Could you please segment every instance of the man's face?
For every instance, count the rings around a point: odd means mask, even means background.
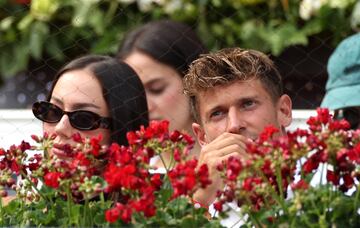
[[[202,124],[193,123],[193,128],[199,142],[202,146],[212,141],[221,134],[225,132],[240,134],[252,139],[256,139],[266,126],[272,125],[280,129],[287,126],[291,123],[291,100],[287,95],[283,95],[275,104],[270,95],[265,89],[259,80],[253,78],[253,80],[233,82],[227,85],[221,85],[199,93],[198,100],[199,113]]]

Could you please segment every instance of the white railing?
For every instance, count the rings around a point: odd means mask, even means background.
[[[0,110],[0,147],[4,148],[8,148],[11,144],[19,144],[22,140],[31,141],[31,134],[41,135],[42,131],[42,126],[41,121],[35,119],[31,111],[32,110]],[[298,128],[306,128],[306,121],[309,116],[315,116],[315,110],[293,110],[293,121],[292,125],[288,129],[290,130]]]

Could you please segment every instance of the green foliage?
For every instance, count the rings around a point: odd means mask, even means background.
[[[70,225],[80,227],[85,227],[102,226],[107,223],[105,220],[104,211],[112,206],[112,201],[103,201],[96,199],[94,201],[78,203],[67,201],[64,197],[56,196],[56,191],[45,186],[42,186],[41,191],[44,195],[53,199],[49,201],[43,200],[36,202],[24,202],[23,199],[17,198],[13,200],[7,205],[1,207],[1,211],[0,226],[29,226],[33,227],[38,226],[61,226],[65,227]]]
[[[307,45],[310,36],[321,35],[335,45],[342,39],[352,33],[351,24],[356,26],[359,22],[349,20],[352,14],[355,21],[358,12],[353,12],[355,1],[351,0],[343,1],[329,0],[325,2],[321,8],[311,11],[309,7],[308,18],[303,19],[299,13],[302,1],[298,0],[291,1],[287,0],[241,0],[236,1],[204,0],[193,1],[187,0],[147,1],[125,0],[10,0],[0,0],[0,77],[8,77],[29,68],[30,60],[40,61],[55,60],[61,64],[76,56],[90,52],[101,54],[114,54],[118,47],[124,35],[135,26],[154,19],[169,18],[187,23],[193,26],[206,44],[212,50],[232,46],[238,46],[256,49],[273,54],[278,55],[286,48],[292,45]]]

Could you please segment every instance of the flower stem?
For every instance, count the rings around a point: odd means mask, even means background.
[[[68,219],[69,227],[74,226],[74,224],[72,224],[72,222],[73,218],[72,220],[71,205],[72,198],[71,196],[70,187],[68,186],[66,186],[67,201],[67,205]]]
[[[91,215],[90,217],[88,213],[89,211],[89,201],[87,197],[85,197],[84,213],[83,218],[83,222],[82,226],[86,227],[88,226],[92,227],[92,220]],[[91,220],[88,225],[87,223],[88,219]]]
[[[31,185],[33,190],[34,189],[47,203],[50,203],[50,206],[54,204],[53,203],[51,199],[52,198],[49,198],[45,195],[41,193],[41,192],[29,178],[22,170],[20,171],[21,177],[25,178]]]
[[[353,211],[354,215],[354,219],[357,215],[358,211],[358,203],[360,194],[359,187],[360,184],[356,186],[356,196],[354,202],[354,213]]]
[[[4,226],[4,221],[5,217],[4,219],[3,204],[3,200],[1,196],[0,199],[0,207],[1,219],[0,226]]]

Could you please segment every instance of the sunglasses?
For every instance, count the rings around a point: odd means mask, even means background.
[[[334,115],[334,119],[344,119],[348,121],[350,125],[351,129],[357,129],[359,125],[360,121],[360,109],[356,107],[350,107],[352,108],[347,108],[335,110]]]
[[[32,111],[35,117],[40,120],[44,122],[51,123],[56,123],[60,121],[65,114],[68,116],[71,126],[76,129],[81,130],[92,130],[100,128],[111,129],[111,118],[106,117],[102,117],[97,114],[90,111],[81,110],[69,112],[63,110],[59,107],[49,102],[43,101],[35,102],[32,107]]]

